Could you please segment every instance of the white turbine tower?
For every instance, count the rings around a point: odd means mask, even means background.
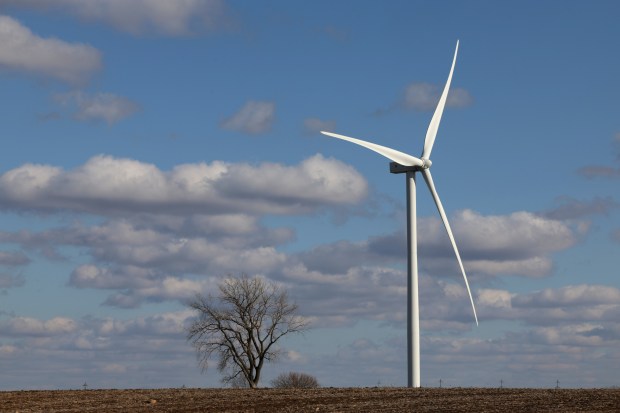
[[[408,263],[408,315],[407,320],[408,356],[408,387],[420,387],[420,361],[418,279],[417,246],[416,217],[416,184],[415,175],[417,171],[421,173],[430,191],[443,222],[458,261],[470,299],[476,324],[478,323],[475,307],[467,278],[454,237],[443,207],[434,185],[430,170],[431,165],[430,156],[447,98],[456,61],[459,44],[458,40],[450,72],[438,104],[427,131],[421,158],[417,158],[402,152],[381,145],[329,132],[322,131],[323,134],[360,145],[378,153],[391,160],[389,172],[397,174],[406,173],[407,203],[408,218],[407,223]]]

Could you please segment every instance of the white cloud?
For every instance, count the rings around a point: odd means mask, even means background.
[[[0,251],[0,265],[9,266],[19,266],[28,264],[30,261],[26,255],[21,252],[12,252]]]
[[[511,308],[511,300],[512,296],[509,292],[504,290],[488,289],[480,289],[477,294],[476,303],[480,306],[488,307],[493,308]]]
[[[406,108],[421,110],[434,110],[439,100],[440,93],[439,95],[437,86],[427,83],[415,83],[407,86],[404,93],[403,103]]]
[[[71,84],[83,84],[90,79],[92,75],[101,68],[101,53],[96,49],[88,45],[71,43],[52,38],[43,38],[36,35],[16,20],[10,17],[0,15],[0,68],[14,73],[23,73],[48,78],[53,78]]]
[[[345,205],[357,202],[367,194],[367,183],[355,169],[337,160],[316,155],[307,159],[295,166],[272,163],[264,163],[257,166],[245,164],[231,164],[219,162],[179,165],[171,171],[162,171],[152,164],[100,155],[92,158],[82,166],[70,171],[47,165],[26,164],[0,175],[0,208],[43,211],[66,210],[107,215],[132,212],[148,213],[153,212],[175,215],[200,214],[233,214],[237,213],[262,214],[266,213],[277,214],[306,213],[328,205]]]
[[[290,361],[294,363],[304,363],[307,361],[307,357],[302,354],[298,352],[293,350],[289,350],[286,354],[286,358]]]
[[[588,165],[578,169],[577,173],[586,178],[589,179],[603,178],[614,179],[620,178],[620,167],[616,167],[605,165]],[[620,132],[616,132],[612,138],[612,149],[615,155],[615,160],[620,162]]]
[[[108,363],[110,364],[106,364],[102,367],[102,371],[105,373],[115,373],[122,374],[126,372],[127,370],[127,366],[121,364],[115,363]]]
[[[609,166],[593,165],[589,165],[578,169],[578,173],[586,178],[590,179],[601,178],[620,178],[620,168],[611,167]]]
[[[197,365],[194,351],[185,339],[185,325],[195,315],[190,310],[179,311],[126,319],[87,317],[77,320],[66,318],[57,318],[49,320],[18,316],[0,319],[0,332],[2,339],[0,354],[4,368],[13,372],[10,377],[0,377],[0,388],[7,389],[56,388],[74,389],[86,380],[89,386],[112,388],[136,388],[146,381],[152,386],[165,387],[187,385],[192,388],[207,385],[215,387],[218,383],[217,374],[202,375]],[[33,374],[41,379],[32,381]],[[62,377],[58,376],[57,371],[63,371]],[[123,371],[133,373],[123,375]],[[132,375],[137,374],[139,381]]]
[[[358,243],[340,242],[317,247],[310,251],[291,255],[277,250],[275,243],[285,239],[276,234],[289,232],[268,229],[256,224],[256,218],[234,214],[225,216],[220,227],[212,227],[218,216],[163,216],[159,220],[151,216],[119,219],[115,218],[101,224],[88,226],[79,225],[33,233],[23,231],[16,233],[0,232],[0,242],[21,244],[23,248],[41,249],[68,246],[80,248],[93,262],[80,265],[72,272],[69,284],[74,287],[111,290],[105,304],[123,307],[135,307],[149,301],[175,300],[182,301],[193,291],[205,291],[215,280],[204,276],[219,276],[229,273],[263,274],[292,285],[310,311],[309,316],[320,318],[319,323],[354,323],[356,319],[365,318],[393,323],[404,318],[403,308],[394,301],[394,297],[404,297],[406,289],[405,277],[402,270],[386,266],[404,261],[406,254],[385,250],[386,245],[393,249],[394,242],[378,239]],[[542,223],[521,218],[511,223],[515,214],[503,217],[480,217],[474,214],[469,223],[488,218],[508,225],[503,229],[514,236],[496,243],[479,240],[474,235],[470,241],[481,245],[476,246],[478,255],[489,255],[487,260],[465,261],[469,274],[494,270],[493,276],[505,271],[511,274],[532,276],[547,271],[547,259],[539,259],[536,254],[548,254],[556,248],[566,248],[570,243],[555,242],[549,231],[566,237],[566,227],[556,227],[542,217]],[[443,246],[443,251],[435,251],[427,245],[440,244],[441,231],[428,231],[424,275],[431,273],[432,278],[424,276],[425,300],[433,298],[432,319],[427,319],[425,328],[468,328],[468,298],[457,270],[453,271],[454,259],[449,245]],[[520,232],[541,238],[541,246],[533,248],[521,239]],[[456,283],[446,283],[446,274],[454,275]],[[202,227],[192,228],[198,221],[207,221]],[[493,317],[511,317],[496,312]],[[475,297],[479,283],[474,283],[473,288]],[[511,225],[522,227],[518,230],[511,230]],[[514,250],[510,250],[510,242],[514,243]]]
[[[17,353],[19,352],[19,348],[15,346],[11,345],[0,345],[0,357],[8,356],[12,356]]]
[[[136,307],[145,301],[177,300],[182,302],[198,292],[204,292],[213,287],[216,278],[204,276],[208,274],[222,275],[229,273],[271,273],[286,262],[286,255],[276,251],[273,247],[245,248],[229,248],[218,245],[217,239],[210,243],[204,239],[196,239],[170,246],[164,242],[162,247],[145,244],[140,246],[120,245],[104,242],[98,248],[93,246],[92,254],[114,266],[106,267],[89,264],[80,265],[71,274],[69,285],[79,288],[90,288],[122,291],[107,298],[106,304],[123,307]],[[201,274],[200,278],[183,275],[188,274]]]
[[[573,285],[562,287],[558,289],[547,289],[525,295],[516,296],[513,301],[516,306],[523,307],[529,307],[533,306],[538,308],[545,307],[557,307],[578,306],[604,304],[609,304],[620,305],[620,289],[612,287],[600,285],[591,285],[584,284],[580,285]]]
[[[580,200],[568,197],[562,197],[558,199],[560,205],[554,208],[544,212],[544,216],[554,219],[564,220],[577,219],[594,215],[603,215],[607,216],[612,211],[620,206],[620,204],[610,197],[596,197],[591,200]]]
[[[532,330],[528,333],[531,343],[539,343],[556,346],[572,346],[584,347],[603,346],[606,339],[596,334],[601,330],[602,326],[597,324],[585,323],[587,324],[576,324],[557,327],[539,327]]]
[[[10,274],[0,273],[0,289],[7,289],[17,287],[24,285],[25,281],[24,277],[19,275],[17,276]]]
[[[614,287],[599,285],[582,284],[525,293],[513,293],[503,290],[483,289],[479,290],[475,299],[480,312],[480,318],[490,320],[517,320],[531,325],[542,326],[572,325],[576,323],[603,323],[603,328],[608,328],[612,325],[617,324],[617,320],[620,315],[620,290]]]
[[[553,267],[548,255],[575,245],[577,239],[570,227],[563,222],[546,218],[527,212],[517,212],[504,216],[484,216],[470,209],[459,212],[450,220],[461,255],[476,270],[489,275],[504,274],[513,274],[531,277],[538,277],[548,275]],[[437,257],[453,258],[453,253],[447,239],[443,225],[438,218],[420,220],[420,233],[424,234],[420,243],[421,253]]]
[[[6,334],[21,336],[43,336],[64,334],[72,332],[77,328],[75,321],[71,319],[63,317],[55,317],[49,320],[45,321],[29,317],[13,317],[11,319],[0,321],[0,331]]]
[[[115,270],[100,267],[90,264],[84,264],[77,267],[71,274],[69,284],[76,287],[81,288],[114,289],[137,289],[148,288],[157,282],[156,276],[152,276],[152,272],[145,269],[133,266],[125,266],[121,269]]]
[[[549,387],[555,385],[558,376],[562,387],[584,387],[599,383],[614,382],[614,376],[605,365],[613,357],[611,349],[615,348],[617,341],[609,340],[600,342],[595,351],[591,344],[599,340],[590,338],[587,335],[596,330],[596,326],[587,324],[567,327],[528,330],[516,333],[512,332],[494,339],[446,337],[422,337],[423,358],[427,371],[426,377],[450,377],[453,383],[478,383],[482,386],[499,386],[499,382],[502,377],[504,386],[531,387],[533,382],[544,386],[547,382]],[[466,368],[454,369],[455,364]],[[574,371],[579,371],[579,376],[574,376]],[[475,366],[470,369],[464,366]],[[607,357],[600,356],[607,353]],[[424,348],[428,349],[425,355]]]
[[[617,320],[586,321],[562,320],[553,325],[526,328],[495,338],[470,338],[444,334],[446,329],[454,332],[471,328],[472,321],[457,317],[468,305],[462,286],[444,283],[424,277],[421,286],[423,305],[422,355],[426,371],[425,380],[436,381],[441,377],[453,385],[489,385],[489,375],[495,380],[504,377],[504,384],[526,386],[529,380],[554,383],[558,373],[579,370],[582,374],[577,381],[570,382],[565,378],[564,385],[582,386],[589,383],[603,383],[614,374],[601,380],[600,373],[608,371],[609,361],[620,342],[620,329]],[[185,341],[184,327],[195,316],[191,310],[130,319],[98,318],[41,320],[27,317],[12,317],[0,322],[0,331],[3,335],[0,356],[5,364],[11,362],[43,374],[53,371],[61,364],[69,374],[58,386],[72,386],[78,377],[88,376],[89,371],[98,371],[98,380],[115,380],[117,386],[131,386],[120,373],[125,369],[142,377],[148,372],[150,377],[173,367],[186,385],[189,377],[201,384],[206,376],[200,376],[191,347]],[[345,385],[356,382],[354,376],[362,374],[370,377],[365,384],[401,385],[406,348],[404,328],[405,292],[388,294],[382,284],[393,285],[395,280],[375,272],[376,280],[369,272],[361,278],[345,278],[309,298],[315,302],[315,307],[309,307],[307,302],[300,303],[305,314],[309,309],[321,332],[307,334],[308,348],[321,341],[320,351],[292,349],[284,351],[288,356],[275,367],[282,369],[303,365],[305,371],[318,377],[323,385]],[[358,336],[345,341],[341,339],[331,349],[324,346],[326,326],[341,326],[349,323],[334,321],[338,318],[363,320],[373,313],[400,313],[387,330],[358,330]],[[510,302],[516,295],[503,290],[483,289],[476,295],[477,303],[486,314],[505,314],[497,320],[524,320],[522,310],[511,306]],[[296,285],[291,291],[296,295],[311,291]],[[617,300],[616,295],[598,299],[598,304]],[[572,290],[583,296],[587,288],[576,286]],[[217,380],[217,374],[207,374],[206,379]],[[551,302],[567,303],[564,299],[551,298]],[[569,302],[586,303],[578,298],[570,298]],[[569,296],[574,293],[563,291],[558,296]],[[444,330],[440,333],[433,332],[438,325]],[[387,296],[386,300],[376,301],[381,294]],[[379,336],[371,336],[370,331],[378,331]],[[265,374],[276,374],[271,367]],[[327,310],[334,310],[337,315],[330,315]],[[345,374],[334,374],[338,371],[349,371]],[[483,322],[489,322],[493,317],[487,317]]]
[[[507,215],[485,216],[470,210],[465,210],[455,213],[450,220],[461,255],[464,260],[466,271],[490,276],[507,275],[517,275],[529,277],[549,276],[553,269],[551,254],[572,247],[578,240],[572,229],[565,223],[526,212],[517,212]],[[345,241],[323,245],[299,254],[298,258],[310,269],[328,273],[342,273],[355,266],[381,264],[406,260],[406,235],[399,231],[385,236],[373,237],[366,241],[355,243]],[[453,251],[442,222],[437,218],[420,218],[419,223],[419,247],[422,269],[434,275],[459,274]]]
[[[74,92],[62,93],[54,95],[55,100],[66,106],[76,106],[73,116],[75,119],[87,121],[92,120],[103,120],[110,124],[115,123],[135,113],[140,110],[140,105],[124,97],[109,93],[98,93],[93,95],[89,95],[80,91],[72,91]]]
[[[221,122],[220,126],[225,129],[243,132],[251,134],[259,134],[270,130],[274,120],[275,114],[275,103],[266,101],[247,101],[244,105],[238,112]]]
[[[545,218],[528,212],[516,212],[506,216],[494,215],[484,216],[472,210],[463,210],[454,216],[452,225],[455,233],[458,233],[460,242],[471,255],[476,255],[477,250],[491,251],[496,255],[511,258],[539,256],[540,251],[551,252],[562,250],[574,245],[577,241],[570,228],[562,222]],[[445,231],[438,220],[434,222],[428,222],[429,229]]]
[[[303,122],[304,129],[307,133],[312,134],[317,133],[321,131],[334,131],[336,128],[336,122],[333,120],[323,120],[316,118],[306,118]]]
[[[503,275],[518,275],[535,278],[549,275],[553,268],[553,261],[548,257],[535,257],[516,260],[467,260],[467,270],[473,272],[496,276]]]
[[[217,227],[212,231],[191,227],[198,217],[189,216],[162,221],[185,221],[165,228],[155,219],[113,219],[98,225],[87,226],[76,224],[66,228],[51,229],[39,232],[20,231],[15,233],[0,232],[0,242],[21,244],[23,248],[35,251],[43,251],[68,246],[79,249],[92,258],[92,263],[81,264],[72,271],[68,285],[78,288],[89,288],[118,291],[105,301],[109,306],[136,307],[147,301],[177,300],[183,301],[194,293],[208,288],[210,278],[204,279],[204,275],[221,275],[229,273],[273,273],[283,266],[288,259],[285,253],[277,251],[274,244],[282,241],[282,231],[286,240],[290,238],[289,232],[266,228],[256,224],[241,229],[232,219],[231,231],[226,233],[227,225]],[[5,283],[12,285],[20,279],[6,278]],[[223,221],[232,216],[223,215]]]
[[[214,291],[214,283],[213,279],[208,279],[192,280],[168,276],[160,279],[152,280],[149,286],[134,288],[110,295],[103,304],[123,308],[133,308],[138,307],[144,302],[159,302],[169,300],[176,300],[185,303],[199,293],[204,294]]]
[[[228,20],[224,0],[176,0],[172,2],[168,0],[90,0],[86,1],[76,0],[0,0],[0,5],[7,5],[44,11],[49,10],[66,12],[84,20],[102,22],[110,25],[120,30],[134,34],[139,34],[153,32],[173,36],[186,35],[196,31],[212,30],[227,24]]]
[[[440,98],[442,89],[435,85],[427,83],[412,83],[405,88],[402,104],[406,109],[410,109],[422,111],[431,111],[435,109]],[[455,107],[460,108],[469,106],[473,103],[473,99],[470,94],[466,90],[459,88],[450,89],[446,102],[446,107]]]

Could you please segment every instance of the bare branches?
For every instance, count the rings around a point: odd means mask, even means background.
[[[282,373],[271,382],[272,386],[276,388],[316,388],[320,387],[318,381],[315,377],[308,374],[295,372],[290,372],[288,373]]]
[[[188,329],[187,337],[196,350],[201,368],[205,371],[211,358],[218,358],[217,368],[221,372],[227,372],[223,378],[223,382],[232,383],[244,377],[250,387],[255,388],[258,384],[264,362],[275,360],[278,354],[276,343],[287,334],[303,332],[308,328],[308,323],[296,314],[298,308],[296,304],[289,302],[287,291],[275,284],[260,278],[250,278],[244,276],[228,278],[219,285],[219,294],[216,298],[199,295],[188,305],[197,312],[198,317]]]

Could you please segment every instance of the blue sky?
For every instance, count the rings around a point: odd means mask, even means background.
[[[618,276],[620,244],[620,161],[618,5],[615,1],[476,2],[372,1],[254,2],[203,0],[169,2],[157,0],[32,1],[0,0],[0,86],[2,92],[0,179],[0,389],[78,388],[85,382],[95,388],[221,386],[215,368],[202,375],[182,329],[193,317],[183,303],[197,292],[210,293],[224,276],[244,272],[284,284],[314,327],[308,334],[284,340],[281,361],[266,368],[264,385],[280,372],[294,370],[313,374],[325,386],[406,385],[405,322],[404,177],[389,174],[387,161],[374,153],[318,134],[320,128],[369,140],[419,156],[437,96],[447,77],[457,39],[461,43],[449,100],[433,151],[433,175],[464,259],[481,325],[476,328],[453,254],[427,190],[420,188],[418,199],[422,318],[422,385],[475,386],[527,386],[604,387],[620,384],[620,282]]]

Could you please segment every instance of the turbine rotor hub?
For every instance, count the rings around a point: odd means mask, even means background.
[[[422,157],[421,160],[423,163],[422,169],[429,169],[431,167],[432,163],[429,159]]]

